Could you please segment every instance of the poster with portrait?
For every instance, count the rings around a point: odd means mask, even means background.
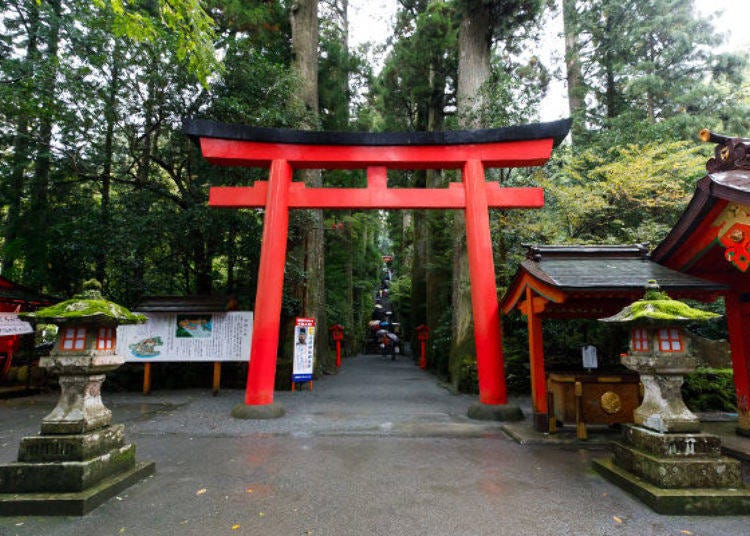
[[[314,355],[315,333],[316,330],[315,319],[311,318],[303,318],[297,317],[295,321],[294,338],[295,342],[294,346],[293,367],[292,382],[305,382],[312,381],[313,375]]]
[[[253,313],[249,311],[214,313],[145,313],[148,319],[145,324],[118,326],[116,349],[128,362],[140,362],[151,361],[155,362],[234,361],[249,361],[253,322]]]

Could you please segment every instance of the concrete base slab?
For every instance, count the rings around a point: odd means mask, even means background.
[[[526,421],[521,422],[505,423],[501,425],[503,431],[519,444],[524,445],[553,445],[557,447],[571,448],[602,449],[611,447],[612,443],[620,438],[620,432],[608,427],[597,426],[589,427],[588,440],[581,440],[577,438],[575,428],[567,427],[559,428],[557,433],[537,432],[530,421]]]
[[[603,477],[636,497],[659,514],[674,515],[746,515],[750,510],[750,490],[745,488],[731,489],[712,489],[708,488],[678,489],[665,489],[659,488],[614,465],[611,459],[599,459],[593,461],[593,467]]]
[[[155,462],[139,462],[129,470],[106,479],[86,490],[74,493],[32,493],[0,494],[0,516],[36,515],[43,516],[83,516],[105,502],[126,488],[155,473]]]
[[[283,417],[286,413],[285,408],[281,405],[276,403],[264,405],[248,405],[243,403],[235,406],[234,407],[231,412],[231,416],[238,419],[274,419]]]
[[[467,414],[469,418],[477,420],[492,421],[520,421],[524,419],[523,413],[519,407],[505,404],[501,405],[492,405],[475,402],[468,409]]]

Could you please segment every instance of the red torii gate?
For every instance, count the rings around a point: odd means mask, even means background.
[[[245,404],[249,406],[273,405],[274,386],[288,227],[288,209],[464,209],[480,395],[479,402],[486,405],[503,405],[507,403],[499,314],[489,222],[488,208],[537,208],[543,206],[543,190],[539,188],[503,188],[497,183],[485,182],[484,169],[537,166],[548,162],[553,146],[566,137],[570,124],[569,120],[485,130],[405,133],[322,132],[258,128],[200,120],[186,120],[183,131],[199,142],[204,158],[218,166],[270,167],[269,181],[256,181],[252,187],[211,187],[209,206],[231,208],[265,208],[264,223]],[[392,189],[387,187],[387,169],[461,169],[463,183],[451,183],[447,189]],[[367,188],[311,188],[292,180],[293,169],[367,169]]]

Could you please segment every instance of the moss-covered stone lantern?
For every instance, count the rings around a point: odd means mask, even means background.
[[[111,425],[112,414],[101,401],[101,387],[107,373],[119,367],[125,361],[116,351],[116,329],[118,325],[144,322],[146,318],[102,297],[99,282],[91,281],[84,284],[84,291],[71,299],[35,312],[19,315],[33,324],[56,324],[59,328],[54,346],[49,355],[40,359],[40,366],[59,377],[61,392],[57,405],[41,422],[41,435],[22,438],[19,450],[18,462],[0,466],[0,514],[84,514],[121,490],[154,471],[154,463],[135,462],[135,445],[125,442],[123,425]]]
[[[61,396],[55,409],[42,420],[41,433],[58,434],[85,433],[107,425],[111,422],[111,413],[101,402],[101,387],[106,373],[114,370],[124,363],[124,358],[116,353],[116,329],[118,325],[145,322],[145,316],[132,313],[122,306],[104,299],[100,291],[100,284],[94,280],[84,284],[84,291],[71,299],[35,312],[23,314],[23,318],[33,323],[56,324],[59,328],[56,340],[49,356],[41,358],[39,366],[58,376],[61,389]]]
[[[715,435],[700,433],[700,421],[685,405],[680,391],[684,375],[694,370],[698,364],[690,345],[691,339],[683,327],[687,324],[720,316],[713,313],[698,310],[671,298],[661,291],[656,281],[649,281],[644,297],[603,322],[621,324],[630,328],[629,352],[622,356],[622,364],[639,373],[644,389],[643,403],[634,411],[634,425],[624,425],[622,440],[613,444],[614,456],[610,459],[594,460],[594,467],[606,478],[630,492],[660,513],[713,515],[746,513],[750,507],[750,491],[743,486],[741,464],[738,460],[722,456],[720,439]]]
[[[698,431],[700,427],[699,419],[685,406],[681,393],[684,376],[697,368],[697,359],[693,356],[690,336],[684,330],[684,324],[719,317],[714,313],[695,309],[682,302],[672,299],[661,290],[656,282],[652,280],[647,284],[644,298],[628,306],[614,316],[601,320],[607,323],[621,324],[630,328],[629,353],[622,356],[622,362],[626,367],[639,373],[644,387],[643,403],[634,412],[634,423],[659,432],[685,432]]]

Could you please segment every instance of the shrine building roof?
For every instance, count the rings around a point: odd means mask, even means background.
[[[697,182],[695,192],[684,212],[666,237],[651,254],[654,261],[678,270],[732,285],[747,286],[744,275],[748,267],[742,255],[729,255],[728,251],[736,247],[741,248],[743,240],[733,234],[738,224],[745,232],[750,222],[750,138],[731,138],[703,131],[700,138],[716,143],[715,154],[706,164],[707,174]],[[743,241],[746,249],[748,240],[747,235]]]
[[[6,304],[14,306],[20,305],[25,309],[49,305],[61,301],[57,298],[39,293],[27,287],[21,285],[1,276],[0,277],[0,304]]]
[[[647,244],[601,246],[595,245],[527,245],[526,259],[521,263],[511,285],[500,301],[500,306],[506,314],[519,306],[526,298],[526,288],[530,289],[535,296],[540,296],[547,300],[546,312],[548,316],[565,315],[574,316],[573,311],[578,311],[580,317],[595,317],[605,310],[618,310],[617,303],[621,307],[642,295],[644,287],[649,280],[657,280],[664,290],[682,298],[713,299],[717,293],[727,289],[724,285],[675,271],[649,259]]]

